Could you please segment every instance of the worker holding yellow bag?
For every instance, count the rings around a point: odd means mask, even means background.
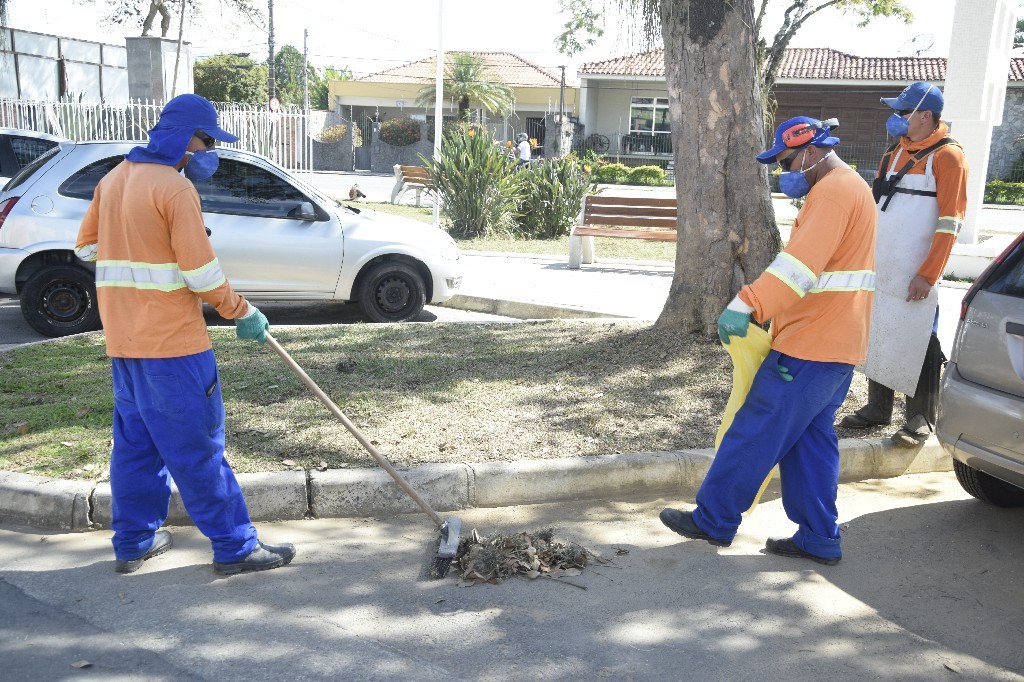
[[[664,524],[682,536],[728,547],[770,470],[779,465],[783,505],[788,517],[800,527],[792,537],[769,538],[764,549],[771,554],[809,559],[832,566],[842,558],[836,504],[839,470],[839,452],[833,417],[847,394],[855,364],[864,362],[873,294],[876,212],[871,192],[865,181],[833,152],[840,139],[830,134],[837,122],[798,116],[778,126],[772,148],[757,156],[759,162],[781,165],[780,188],[791,197],[808,197],[793,226],[788,245],[757,280],[741,289],[719,318],[719,335],[724,344],[747,336],[752,319],[762,323],[771,319],[771,348],[757,369],[745,400],[724,432],[714,460],[696,496],[696,508],[691,512],[667,508],[659,515]]]

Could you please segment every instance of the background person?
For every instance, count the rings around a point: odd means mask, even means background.
[[[517,156],[519,165],[522,166],[528,165],[531,159],[531,148],[528,135],[525,133],[520,133],[517,138],[518,142],[517,147]]]
[[[782,123],[775,132],[774,146],[756,157],[762,163],[778,162],[784,171],[779,185],[790,198],[808,197],[795,221],[788,245],[758,279],[741,290],[718,319],[721,341],[745,336],[752,316],[759,322],[771,321],[772,348],[755,375],[749,393],[724,436],[710,468],[696,495],[696,509],[690,512],[667,508],[659,516],[666,526],[685,537],[705,540],[714,545],[729,546],[766,476],[776,464],[780,469],[783,504],[788,517],[800,527],[793,537],[768,538],[764,549],[772,554],[809,559],[831,566],[842,558],[836,504],[839,469],[839,450],[834,428],[834,414],[846,397],[855,364],[865,360],[872,295],[876,213],[870,191],[863,179],[833,152],[840,139],[830,134],[830,125],[802,115]]]
[[[198,180],[210,177],[218,166],[214,140],[233,142],[239,139],[219,127],[215,108],[202,97],[190,93],[169,100],[145,147],[137,147],[99,182],[78,234],[76,255],[95,262],[98,306],[111,362],[115,404],[110,472],[115,571],[133,573],[147,560],[172,548],[171,533],[159,529],[168,515],[172,477],[194,523],[212,542],[215,571],[228,574],[275,568],[289,563],[296,552],[291,544],[272,546],[259,542],[240,489],[224,453],[224,409],[217,367],[201,306],[205,301],[227,319],[235,319],[237,336],[263,342],[269,325],[264,315],[232,289],[220,267],[205,230],[198,191],[186,177]]]
[[[961,145],[948,136],[948,126],[939,119],[945,101],[939,88],[923,81],[909,85],[898,97],[880,99],[894,111],[886,123],[887,132],[898,141],[883,157],[874,184],[878,206],[877,289],[872,315],[870,344],[864,373],[869,377],[868,403],[839,422],[843,427],[868,428],[891,423],[895,388],[907,394],[904,426],[890,437],[897,446],[912,447],[924,442],[932,431],[937,417],[939,384],[945,359],[937,336],[938,308],[936,282],[940,279],[965,216],[968,167]]]

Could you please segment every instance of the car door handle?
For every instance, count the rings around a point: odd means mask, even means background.
[[[1006,332],[1011,335],[1020,336],[1024,337],[1024,324],[1012,322],[1006,322]]]

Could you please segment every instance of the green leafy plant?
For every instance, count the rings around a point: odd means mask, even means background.
[[[597,192],[596,185],[578,160],[570,156],[563,159],[554,159],[541,164],[532,165],[521,172],[525,182],[525,195],[519,203],[516,236],[531,239],[554,239],[568,234],[579,214],[583,196]]]
[[[420,128],[420,122],[411,119],[406,117],[400,117],[387,120],[381,123],[379,135],[381,141],[393,146],[407,146],[416,143],[421,139]]]
[[[629,170],[627,180],[629,184],[646,185],[651,185],[655,186],[665,184],[665,170],[658,166],[647,165],[645,166],[638,166]]]
[[[342,123],[325,128],[319,136],[319,141],[325,143],[333,143],[342,141],[347,134],[348,129],[346,124]]]
[[[992,180],[985,184],[984,199],[985,203],[1003,204],[1024,205],[1024,182],[1009,182],[1001,180]]]
[[[443,138],[439,154],[433,159],[420,157],[431,176],[431,190],[439,196],[443,213],[450,223],[449,232],[459,238],[487,236],[497,234],[512,234],[517,203],[524,196],[523,179],[526,173],[517,173],[515,165],[508,160],[502,150],[485,135],[455,132]]]
[[[593,175],[596,182],[611,184],[624,184],[628,180],[630,169],[623,164],[617,163],[608,163],[610,164],[598,165],[595,169]]]

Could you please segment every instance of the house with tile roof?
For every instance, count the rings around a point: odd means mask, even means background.
[[[329,82],[329,106],[347,119],[359,122],[379,122],[389,118],[405,116],[433,125],[434,108],[417,106],[416,102],[424,88],[433,88],[436,76],[436,56],[426,58],[353,80]],[[537,139],[543,152],[546,124],[559,109],[561,90],[561,77],[515,54],[504,52],[467,52],[481,60],[484,71],[491,80],[505,84],[513,90],[514,110],[508,117],[475,108],[473,112],[474,120],[486,123],[498,138],[512,140],[518,132],[525,132]],[[578,88],[568,83],[564,92],[564,108],[567,115],[574,115],[577,108]],[[448,99],[444,104],[444,117],[454,119],[457,113],[457,102]],[[453,53],[446,53],[449,60]]]
[[[828,48],[788,48],[780,65],[774,92],[778,106],[775,118],[778,122],[800,114],[823,118],[838,117],[845,161],[856,163],[863,174],[871,176],[888,142],[883,124],[890,111],[879,103],[879,98],[895,96],[909,83],[920,80],[943,84],[946,73],[946,59],[937,57],[859,57]],[[580,79],[580,121],[583,125],[583,139],[587,144],[607,147],[605,153],[634,165],[641,163],[667,164],[672,154],[668,123],[668,105],[662,49],[582,65],[577,73]],[[1024,149],[1013,144],[1024,131],[1024,58],[1016,57],[1010,61],[1002,126],[994,128],[988,177],[1005,177]]]

